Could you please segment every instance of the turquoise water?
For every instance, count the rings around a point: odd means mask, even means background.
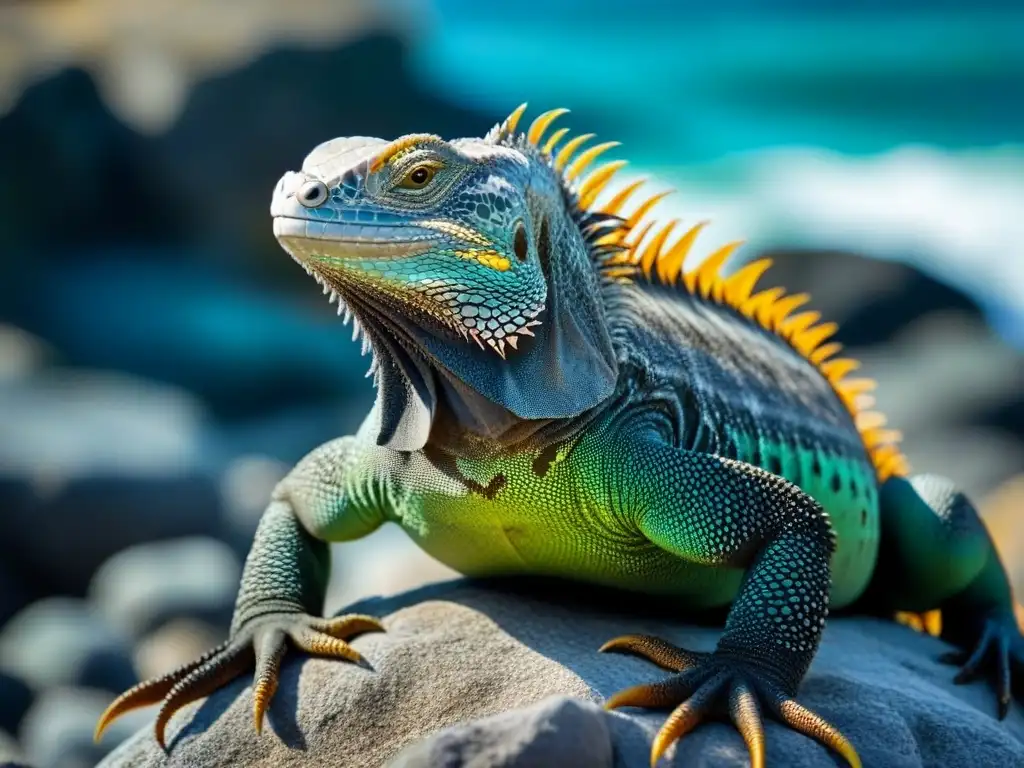
[[[903,143],[924,143],[953,149],[1024,142],[1024,2],[983,4],[964,2],[773,3],[717,2],[713,12],[694,2],[541,2],[537,0],[491,4],[469,0],[434,0],[418,43],[418,72],[425,81],[466,103],[507,109],[526,99],[540,110],[565,104],[577,112],[578,125],[624,140],[637,163],[691,162],[777,145],[813,145],[853,154],[877,153]]]
[[[1024,184],[1006,180],[1008,169],[1019,168],[1024,144],[1024,2],[915,1],[785,2],[698,2],[581,0],[486,3],[475,0],[431,0],[413,35],[414,71],[426,86],[466,105],[503,113],[528,100],[531,114],[560,105],[573,111],[558,124],[624,142],[620,153],[638,169],[687,188],[691,195],[724,196],[749,211],[750,228],[741,235],[764,241],[774,235],[757,224],[789,201],[801,207],[800,199],[770,192],[797,177],[831,190],[845,183],[830,167],[817,167],[815,152],[840,159],[863,200],[896,195],[882,210],[907,209],[903,220],[841,217],[836,222],[848,238],[840,243],[794,224],[786,235],[808,245],[847,245],[880,257],[911,261],[966,289],[985,305],[992,323],[1014,344],[1024,344],[1024,236],[1012,211],[1024,210]],[[906,164],[902,177],[863,175],[854,162],[883,160],[908,148],[922,148],[929,156],[919,169]],[[777,179],[763,172],[766,152],[792,149],[802,171],[780,168]],[[941,237],[947,222],[968,215],[980,224],[960,241]],[[989,176],[977,171],[977,154],[998,158]],[[755,168],[762,191],[750,194],[751,170]],[[907,242],[931,246],[907,252]],[[907,195],[920,197],[921,205],[907,204]]]

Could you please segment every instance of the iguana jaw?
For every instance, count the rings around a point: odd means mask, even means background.
[[[396,237],[379,237],[380,228],[375,226],[377,237],[366,237],[366,227],[330,224],[288,217],[274,217],[274,233],[283,249],[322,287],[332,303],[337,302],[339,315],[344,313],[346,322],[350,319],[345,299],[355,299],[358,293],[381,300],[399,311],[417,310],[417,320],[460,330],[454,321],[450,310],[406,289],[399,274],[405,271],[398,263],[403,259],[430,252],[437,245],[434,241],[412,237],[408,227],[393,227]]]
[[[437,246],[432,232],[425,230],[418,237],[413,226],[393,227],[396,237],[366,236],[367,227],[314,221],[284,216],[274,217],[274,233],[282,247],[301,265],[315,272],[318,264],[369,261],[400,258],[424,253]],[[381,233],[382,227],[374,227],[377,233]]]

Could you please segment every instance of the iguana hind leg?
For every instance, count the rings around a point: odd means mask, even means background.
[[[354,539],[373,531],[384,518],[369,500],[373,493],[360,493],[359,450],[353,437],[346,437],[327,443],[304,458],[275,489],[273,499],[261,519],[246,563],[227,642],[196,660],[160,678],[142,682],[117,698],[102,715],[95,730],[97,740],[111,722],[127,711],[161,702],[154,729],[158,744],[165,747],[165,729],[173,714],[181,707],[210,694],[254,666],[253,709],[256,731],[261,730],[264,714],[276,690],[280,665],[288,644],[308,653],[364,664],[361,655],[345,641],[360,633],[384,628],[371,616],[351,615],[330,619],[321,617],[330,563],[328,542]]]
[[[942,658],[963,667],[954,681],[964,684],[988,673],[995,683],[1001,719],[1006,716],[1011,700],[1013,684],[1024,682],[1024,641],[1016,621],[1011,587],[992,540],[973,505],[951,480],[931,475],[920,475],[909,479],[891,478],[880,487],[882,533],[878,565],[867,599],[877,607],[895,610],[920,612],[941,609],[941,637],[961,649]]]
[[[723,570],[747,570],[728,616],[724,633],[713,653],[696,654],[655,638],[633,635],[609,641],[602,650],[634,653],[676,672],[666,679],[620,691],[605,706],[675,707],[655,739],[651,754],[652,766],[673,742],[722,709],[727,712],[746,742],[754,768],[764,765],[763,709],[783,723],[838,751],[852,767],[861,765],[855,749],[838,730],[795,700],[797,689],[817,650],[827,610],[834,536],[825,512],[812,498],[788,481],[743,462],[674,448],[653,438],[625,447],[626,455],[608,469],[622,488],[620,514],[656,545],[690,562]]]

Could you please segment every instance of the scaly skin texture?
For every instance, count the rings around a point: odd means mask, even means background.
[[[369,616],[320,617],[329,567],[328,542],[353,541],[388,521],[400,525],[427,553],[468,575],[542,573],[661,595],[668,613],[731,605],[723,635],[713,653],[694,653],[650,636],[624,634],[600,650],[640,654],[673,674],[617,693],[607,705],[674,708],[652,747],[652,761],[719,707],[724,707],[747,744],[754,767],[764,765],[763,711],[860,764],[855,749],[839,731],[795,700],[816,651],[829,607],[855,606],[874,613],[943,611],[943,636],[961,650],[950,659],[964,666],[957,680],[992,674],[1003,716],[1024,668],[1024,642],[1014,622],[1010,589],[994,548],[972,505],[947,480],[906,476],[904,461],[879,415],[866,410],[870,382],[846,377],[855,366],[828,339],[835,329],[812,312],[794,313],[807,298],[752,289],[768,263],[756,261],[725,278],[720,268],[735,246],[723,247],[692,271],[681,268],[701,224],[670,243],[673,221],[658,230],[644,223],[657,194],[627,214],[621,212],[636,183],[597,207],[596,200],[620,163],[609,163],[583,178],[584,167],[609,146],[544,134],[562,109],[540,115],[527,131],[517,131],[519,110],[483,138],[446,142],[432,136],[337,139],[315,148],[299,172],[284,175],[272,200],[275,233],[286,251],[320,283],[371,349],[378,400],[358,434],[325,444],[306,457],[276,489],[249,553],[228,642],[190,665],[127,691],[105,712],[96,732],[129,708],[162,702],[155,729],[160,744],[172,712],[254,667],[253,715],[260,730],[286,647],[360,663],[347,639],[382,626]]]

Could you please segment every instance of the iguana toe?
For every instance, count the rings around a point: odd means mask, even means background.
[[[163,676],[139,683],[118,696],[105,710],[98,721],[94,733],[94,740],[98,742],[109,725],[123,714],[133,710],[161,702],[176,684],[194,670],[225,649],[226,643],[209,651],[199,658]]]
[[[680,649],[664,641],[644,636],[629,636],[611,641],[602,650],[625,650],[648,658],[666,668],[683,663],[682,671],[658,682],[635,686],[616,693],[604,704],[608,710],[624,706],[649,707],[675,707],[653,741],[650,764],[654,767],[671,745],[704,721],[715,717],[724,710],[745,741],[750,755],[752,768],[763,768],[765,761],[765,745],[762,705],[781,722],[839,753],[852,768],[861,768],[860,758],[849,740],[822,718],[801,705],[758,669],[756,663],[747,663],[713,654],[699,654]]]
[[[639,634],[631,634],[613,638],[600,647],[598,652],[607,652],[620,653],[642,657],[669,671],[680,672],[694,666],[708,654],[684,650],[655,636]]]
[[[280,665],[286,650],[286,640],[290,640],[294,646],[312,655],[345,660],[369,668],[368,664],[362,655],[344,640],[369,631],[384,631],[383,625],[373,617],[361,615],[349,615],[331,619],[321,619],[302,615],[278,618],[262,624],[255,631],[253,643],[256,653],[256,668],[253,687],[253,707],[254,723],[257,733],[261,733],[265,714],[278,685]]]
[[[384,631],[381,623],[371,616],[355,615],[326,619],[299,613],[277,613],[265,615],[241,628],[229,641],[211,650],[198,659],[162,677],[140,683],[119,696],[102,715],[96,727],[95,737],[98,742],[107,727],[121,715],[134,709],[162,702],[154,726],[155,738],[162,748],[166,748],[165,728],[176,711],[192,702],[209,695],[254,665],[253,710],[255,729],[261,733],[264,717],[278,685],[280,665],[289,643],[313,655],[342,659],[368,667],[367,661],[345,641],[367,631]]]
[[[212,649],[194,661],[184,665],[161,677],[142,682],[126,691],[111,703],[99,718],[94,734],[95,741],[99,741],[107,727],[120,716],[132,710],[162,702],[154,727],[156,738],[161,747],[165,747],[165,726],[176,711],[187,704],[212,692],[243,670],[251,660],[251,650],[246,657],[245,648],[225,643]]]
[[[957,685],[966,684],[990,675],[996,690],[999,720],[1005,719],[1011,703],[1014,685],[1024,681],[1024,639],[1013,616],[1000,614],[987,619],[973,649],[952,651],[941,656],[939,661],[961,667],[953,681]]]

